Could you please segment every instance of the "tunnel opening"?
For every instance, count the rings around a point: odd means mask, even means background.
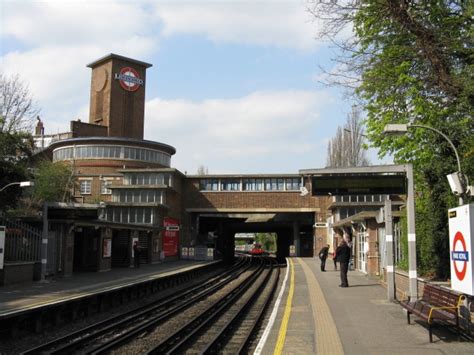
[[[275,255],[279,262],[285,262],[285,258],[290,256],[313,257],[315,246],[315,241],[313,229],[314,221],[314,213],[233,213],[219,214],[211,214],[199,215],[198,220],[198,232],[195,241],[196,245],[215,249],[216,258],[222,259],[226,262],[233,262],[235,255],[237,234],[272,234],[276,236],[276,246]]]

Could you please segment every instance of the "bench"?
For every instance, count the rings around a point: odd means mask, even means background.
[[[433,284],[425,284],[422,298],[412,301],[408,300],[400,302],[401,306],[407,310],[407,316],[408,324],[410,324],[410,314],[414,314],[428,323],[429,335],[429,341],[432,342],[432,328],[435,322],[438,324],[449,325],[454,325],[459,333],[459,310],[465,298],[465,296]]]

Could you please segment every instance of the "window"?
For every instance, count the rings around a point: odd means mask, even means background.
[[[80,194],[82,195],[86,195],[91,194],[91,180],[81,180],[80,183]]]
[[[243,190],[246,191],[263,191],[263,179],[255,179],[251,178],[253,179],[244,179],[243,182]]]
[[[112,190],[108,188],[111,186],[112,186],[112,180],[107,179],[103,179],[102,181],[101,179],[101,194],[108,194],[106,195],[112,194]]]
[[[218,180],[216,179],[203,179],[201,180],[200,181],[200,190],[203,191],[218,191]]]
[[[284,190],[284,179],[280,178],[273,178],[269,179],[265,179],[265,190],[268,191],[280,191]]]
[[[234,179],[231,179],[227,180],[222,180],[221,183],[221,190],[224,191],[240,191],[240,180]]]
[[[286,190],[289,191],[298,191],[300,187],[300,179],[298,178],[286,178],[285,180]]]

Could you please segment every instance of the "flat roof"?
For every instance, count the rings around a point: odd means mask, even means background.
[[[130,58],[112,53],[109,54],[104,56],[91,63],[87,64],[87,67],[92,68],[106,61],[113,59],[117,59],[126,61],[148,68],[152,66],[152,64],[144,62]]]
[[[284,178],[301,178],[301,175],[297,174],[291,174],[285,173],[287,174],[215,174],[193,175],[187,175],[187,178],[194,179],[199,179],[220,178],[279,178],[277,177]]]
[[[352,222],[364,221],[366,219],[376,218],[379,214],[379,211],[363,211],[358,213],[341,220],[336,222],[331,225],[332,228],[336,228],[346,226],[352,225]],[[395,217],[399,217],[403,215],[404,214],[400,211],[392,211],[392,216]]]
[[[176,149],[169,145],[163,143],[152,141],[133,138],[121,137],[82,137],[78,138],[70,138],[56,141],[51,143],[47,148],[52,150],[56,148],[61,146],[68,145],[94,143],[100,143],[101,145],[114,144],[126,145],[128,144],[136,146],[144,147],[161,150],[172,155],[176,154]]]
[[[406,172],[407,166],[405,165],[393,165],[380,165],[357,167],[331,168],[304,169],[299,170],[299,174],[304,175],[353,175],[351,174],[360,175],[370,175],[377,174],[398,173],[402,173]]]

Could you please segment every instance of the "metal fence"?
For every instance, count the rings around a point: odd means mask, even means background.
[[[23,222],[15,220],[8,219],[0,220],[0,225],[6,226],[5,235],[5,251],[4,262],[15,262],[26,261],[37,262],[41,261],[41,252],[42,234],[41,230],[35,228]]]

